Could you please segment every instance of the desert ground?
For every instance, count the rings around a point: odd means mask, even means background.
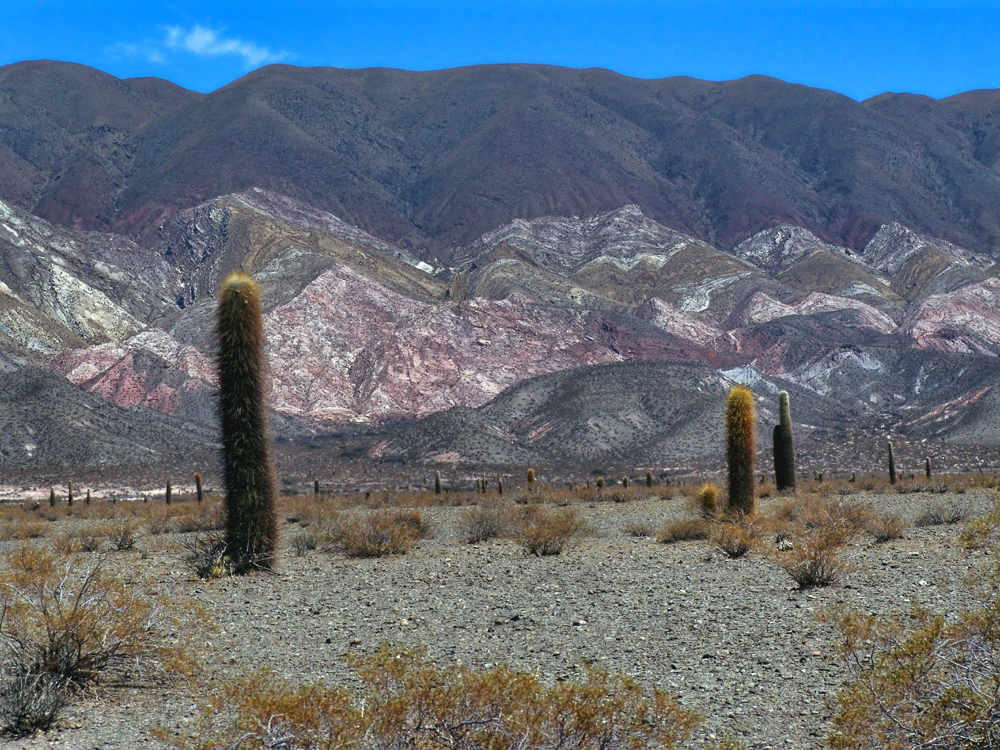
[[[198,578],[188,560],[190,541],[211,526],[218,513],[217,496],[198,506],[190,495],[177,495],[169,507],[161,501],[81,504],[5,504],[3,558],[25,545],[53,549],[59,559],[81,569],[96,563],[161,602],[182,603],[184,616],[159,636],[182,644],[202,667],[190,680],[136,667],[113,669],[75,699],[50,731],[5,741],[11,749],[166,747],[164,738],[191,731],[201,702],[222,682],[265,667],[292,681],[358,684],[343,656],[370,653],[384,642],[421,649],[439,667],[461,664],[486,669],[499,664],[539,674],[547,682],[579,679],[587,663],[636,678],[646,688],[660,687],[705,717],[691,744],[696,748],[727,736],[752,748],[817,748],[832,729],[836,695],[848,678],[834,625],[817,617],[837,604],[881,615],[904,614],[916,603],[950,615],[975,603],[968,575],[986,560],[985,552],[968,550],[958,539],[969,520],[988,511],[996,493],[982,477],[951,478],[928,485],[917,480],[898,486],[801,482],[795,498],[771,494],[758,500],[761,517],[775,517],[790,506],[861,507],[874,514],[897,514],[907,524],[902,537],[879,544],[862,528],[837,551],[846,568],[835,584],[801,589],[783,569],[770,531],[764,532],[751,552],[733,560],[709,538],[660,544],[656,535],[673,522],[698,518],[693,487],[539,491],[534,496],[418,493],[368,498],[337,495],[286,497],[279,500],[280,556],[274,571],[236,577]],[[516,537],[468,543],[469,519],[477,506],[515,510],[514,496],[582,523],[560,554],[531,555]],[[416,505],[426,534],[403,554],[368,558],[348,556],[330,540],[330,527],[349,519]],[[124,520],[137,537],[133,548],[116,552],[113,541]]]

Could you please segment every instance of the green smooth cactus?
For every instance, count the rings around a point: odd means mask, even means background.
[[[729,393],[726,404],[727,457],[729,481],[729,496],[728,509],[731,514],[747,516],[755,513],[755,473],[754,469],[755,453],[755,404],[753,392],[744,386],[735,386]]]
[[[773,433],[773,448],[775,485],[778,492],[794,490],[796,485],[794,447],[789,398],[787,391],[780,391],[779,396],[779,424],[774,426]]]
[[[225,279],[219,295],[217,311],[219,413],[222,438],[225,496],[225,518],[227,554],[235,572],[245,573],[257,568],[273,568],[277,541],[273,475],[269,455],[264,392],[264,335],[259,286],[249,275],[238,270]]]
[[[894,458],[893,444],[891,440],[888,443],[888,464],[890,484],[895,485],[897,480],[896,468]]]

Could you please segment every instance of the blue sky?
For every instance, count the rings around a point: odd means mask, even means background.
[[[423,70],[482,63],[523,62],[606,68],[644,78],[684,75],[723,81],[756,72],[834,90],[861,100],[884,91],[907,91],[940,97],[975,88],[1000,88],[1000,0],[956,0],[952,2],[828,0],[628,0],[440,1],[372,0],[365,2],[290,0],[283,2],[212,0],[155,3],[65,0],[0,0],[4,30],[0,40],[0,64],[42,58],[85,63],[121,77],[157,75],[198,91],[210,91],[262,65],[273,62],[344,67],[384,66]]]

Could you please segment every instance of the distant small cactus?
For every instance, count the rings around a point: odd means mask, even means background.
[[[651,488],[653,485],[653,476],[651,471],[647,469],[646,474],[646,484],[647,488]]]
[[[319,479],[314,479],[314,496],[318,498],[320,494],[320,483]]]
[[[194,477],[196,488],[196,495],[198,504],[203,502],[203,491],[202,478],[199,472],[195,472]]]
[[[929,456],[925,458],[925,471],[926,479],[930,480],[932,476],[932,466],[931,459]]]
[[[897,480],[896,470],[894,458],[893,444],[891,440],[887,443],[888,453],[888,464],[890,484],[895,485]]]
[[[779,424],[774,426],[773,433],[773,446],[775,485],[778,491],[795,490],[795,462],[792,423],[790,413],[789,397],[787,391],[780,391],[779,396]]]
[[[498,495],[503,495],[503,482],[501,477],[498,477],[497,482],[498,491]]]
[[[50,507],[55,507],[57,503],[57,498],[56,493],[54,487],[50,487],[50,497],[49,501],[50,503]]]
[[[622,477],[622,484],[623,488],[628,488],[630,485],[630,480],[628,476],[627,475]]]
[[[87,488],[85,499],[85,505],[89,506],[91,503],[91,490]]]
[[[599,490],[603,489],[605,485],[605,481],[604,481],[603,477],[598,477],[596,480],[596,488]]]
[[[172,505],[172,483],[168,480],[166,484],[165,497],[165,505]]]
[[[436,495],[440,495],[442,492],[441,474],[439,470],[435,472],[434,486],[434,490]]]
[[[716,485],[709,483],[705,483],[699,490],[697,497],[699,507],[704,519],[711,519],[716,516],[718,504],[718,491]]]
[[[532,468],[528,468],[526,481],[529,486],[534,484],[535,480],[535,470]]]
[[[72,507],[74,503],[73,483],[71,479],[68,483],[68,487],[67,502],[68,506]]]
[[[754,483],[755,425],[755,405],[753,392],[744,386],[735,386],[730,391],[726,404],[727,457],[729,481],[729,512],[740,515],[752,515],[755,511]]]

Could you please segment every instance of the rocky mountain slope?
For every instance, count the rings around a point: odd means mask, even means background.
[[[119,79],[83,66],[36,60],[0,67],[0,198],[64,226],[107,229],[138,235],[155,231],[165,219],[214,198],[259,186],[330,212],[378,237],[411,250],[431,264],[513,220],[594,215],[634,203],[653,220],[726,250],[780,222],[805,228],[825,242],[860,250],[882,226],[894,223],[971,250],[995,254],[1000,247],[999,100],[995,91],[970,92],[943,100],[889,93],[861,103],[831,92],[756,76],[721,83],[682,78],[640,80],[597,69],[578,70],[536,65],[497,65],[424,72],[266,66],[207,95],[190,92],[158,79]]]
[[[721,398],[732,383],[749,383],[761,397],[761,429],[766,436],[776,391],[790,389],[807,452],[834,441],[862,457],[871,439],[895,431],[922,438],[980,445],[1000,442],[996,428],[1000,346],[1000,285],[988,256],[893,225],[882,227],[860,251],[826,242],[801,227],[781,225],[759,232],[727,252],[652,220],[633,204],[587,218],[548,217],[510,222],[455,250],[456,267],[436,267],[321,210],[257,188],[215,199],[178,213],[138,241],[112,234],[63,229],[8,205],[0,205],[0,259],[7,307],[0,309],[0,349],[7,371],[43,366],[142,422],[166,419],[175,430],[214,430],[213,292],[226,272],[241,266],[257,275],[263,286],[273,420],[278,437],[294,440],[364,426],[375,461],[563,464],[628,460],[666,467],[718,459]],[[5,460],[20,465],[32,457],[12,449]]]

